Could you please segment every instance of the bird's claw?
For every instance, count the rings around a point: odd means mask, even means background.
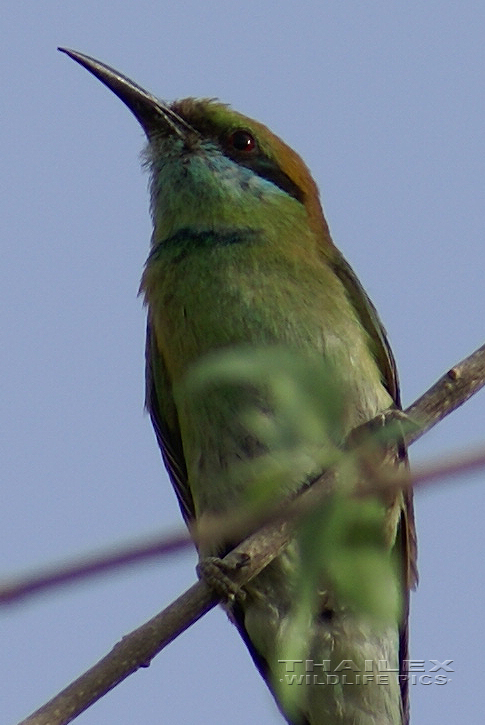
[[[347,447],[351,448],[362,443],[366,442],[370,439],[376,443],[383,449],[395,446],[395,437],[391,431],[399,427],[401,437],[405,431],[414,430],[418,426],[407,414],[400,410],[396,409],[389,409],[380,413],[372,419],[353,429],[347,438],[346,443]],[[384,429],[389,428],[389,433]]]
[[[236,595],[240,598],[244,598],[245,594],[240,585],[235,582],[233,578],[235,573],[243,566],[247,564],[249,557],[246,555],[241,555],[239,560],[233,563],[229,563],[218,557],[209,556],[200,560],[196,568],[196,571],[199,578],[204,580],[217,595],[224,601],[230,604],[234,602]]]

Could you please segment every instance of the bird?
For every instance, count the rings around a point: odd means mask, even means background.
[[[284,355],[322,361],[333,376],[341,405],[340,419],[329,436],[339,446],[352,431],[387,409],[400,410],[399,384],[394,358],[378,313],[349,264],[334,244],[321,205],[317,186],[301,157],[267,127],[213,98],[190,98],[166,103],[106,64],[75,50],[58,48],[100,80],[130,109],[146,134],[145,164],[150,174],[150,204],[153,227],[151,246],[140,286],[147,309],[146,367],[146,405],[184,520],[190,528],[208,518],[230,516],[244,501],[259,469],[251,466],[273,454],[267,441],[241,413],[250,408],[269,424],[277,424],[277,411],[271,395],[271,379]],[[408,597],[416,581],[416,546],[412,494],[407,487],[387,497],[383,522],[385,547],[397,559],[403,594],[402,612],[384,626],[347,607],[336,592],[320,587],[304,639],[305,661],[364,669],[364,663],[382,661],[401,674],[384,683],[364,676],[350,687],[310,684],[289,704],[277,682],[284,680],[278,646],[285,638],[298,595],[295,579],[299,553],[296,539],[226,605],[286,721],[292,725],[406,725],[409,717],[406,665],[408,654]],[[188,394],[183,385],[191,370],[218,355],[256,352],[265,382],[215,381]],[[271,495],[284,497],[304,487],[319,471],[313,443],[304,462],[295,462],[295,474]],[[239,542],[228,537],[198,552],[202,560],[212,555],[220,557]],[[395,453],[395,466],[406,465],[406,452],[402,444]],[[292,365],[282,363],[284,371],[291,377]],[[285,665],[292,673],[300,660]]]

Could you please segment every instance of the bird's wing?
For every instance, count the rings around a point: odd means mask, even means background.
[[[401,409],[398,375],[395,360],[388,342],[386,332],[381,322],[376,309],[350,266],[343,257],[339,254],[333,262],[334,271],[342,283],[363,327],[369,335],[372,352],[382,373],[384,383],[398,408]]]
[[[384,384],[392,397],[397,409],[401,410],[400,390],[397,369],[394,357],[388,341],[385,329],[379,318],[377,311],[352,269],[340,254],[333,264],[335,271],[345,288],[348,296],[361,322],[369,337],[372,352],[381,372]],[[416,556],[417,552],[415,527],[414,523],[412,490],[407,489],[403,494],[403,517],[402,524],[405,530],[404,550],[406,578],[407,586],[411,588],[415,586],[417,582]],[[401,459],[406,460],[406,451],[403,443],[400,453]]]
[[[146,360],[146,394],[145,405],[150,415],[162,456],[176,494],[185,521],[188,525],[195,517],[194,505],[189,486],[183,449],[176,410],[171,391],[171,384],[161,354],[156,348],[156,343],[149,316],[147,323],[146,348],[145,352]]]
[[[348,296],[364,328],[369,336],[372,352],[381,372],[385,386],[392,397],[397,408],[401,409],[399,382],[395,360],[387,338],[386,331],[379,318],[377,311],[351,268],[342,256],[338,255],[334,262],[334,269],[345,288]],[[415,527],[412,489],[406,488],[402,493],[402,509],[396,544],[402,559],[405,596],[403,618],[400,630],[400,663],[401,669],[408,658],[408,630],[409,590],[415,587],[418,581],[417,564],[417,540]],[[403,702],[404,722],[408,722],[408,684],[405,676],[401,680],[401,690]],[[399,447],[399,458],[407,466],[407,453],[403,442]]]

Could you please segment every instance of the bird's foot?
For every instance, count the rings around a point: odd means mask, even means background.
[[[234,602],[236,595],[240,598],[244,598],[245,594],[240,585],[234,581],[234,576],[241,568],[247,564],[249,560],[249,556],[245,554],[241,554],[236,561],[230,563],[218,557],[209,556],[200,560],[196,568],[196,571],[199,578],[204,580],[217,595],[226,603],[231,604]]]
[[[395,447],[396,443],[400,441],[407,432],[415,430],[419,426],[405,413],[398,409],[389,409],[384,411],[365,423],[353,429],[347,438],[346,443],[346,448],[353,448],[370,440],[378,444],[382,449]]]
[[[390,483],[394,476],[402,477],[404,470],[399,464],[405,464],[406,458],[406,435],[418,428],[417,424],[408,416],[400,410],[390,409],[379,414],[367,422],[352,430],[346,440],[346,449],[357,454],[356,461],[360,472],[359,480],[355,488],[356,493],[366,495],[370,493],[379,495],[387,505],[394,505],[396,498],[396,490]]]

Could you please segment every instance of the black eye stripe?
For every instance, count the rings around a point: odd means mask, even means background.
[[[305,195],[301,188],[286,175],[276,163],[267,157],[262,155],[260,156],[238,162],[250,168],[261,177],[266,179],[274,184],[283,191],[291,196],[303,204],[305,200]]]
[[[291,196],[301,203],[305,202],[305,195],[301,188],[294,182],[290,178],[286,173],[281,170],[277,163],[262,153],[258,147],[257,140],[245,130],[238,130],[228,138],[233,139],[236,133],[246,134],[252,138],[255,145],[249,150],[253,152],[245,156],[243,151],[234,148],[233,144],[224,143],[225,152],[227,156],[237,163],[250,169],[261,177],[266,179],[274,184],[283,191]]]

